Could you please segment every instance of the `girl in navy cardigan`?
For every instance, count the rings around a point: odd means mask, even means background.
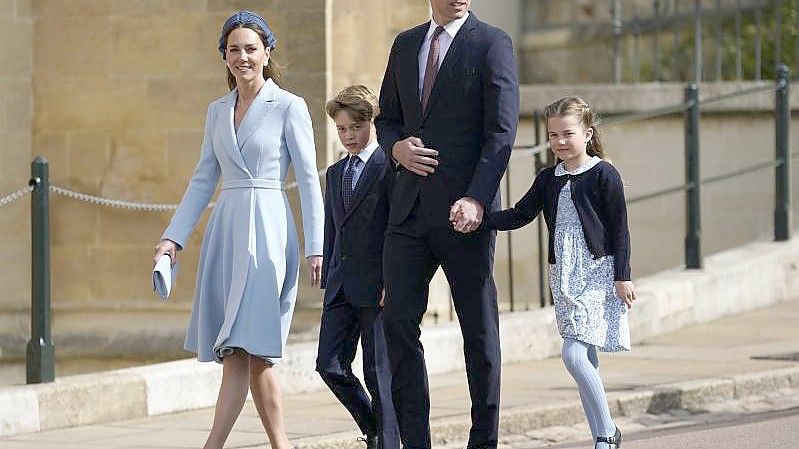
[[[564,339],[562,357],[566,367],[575,380],[597,449],[620,448],[622,435],[611,419],[603,384],[598,369],[597,349],[604,351],[630,350],[630,337],[627,311],[636,299],[634,287],[630,279],[630,245],[622,180],[616,169],[604,160],[604,149],[598,135],[595,118],[588,104],[580,98],[563,98],[545,108],[546,125],[551,150],[561,162],[542,171],[536,178],[531,188],[513,208],[488,214],[486,225],[499,230],[516,229],[529,223],[543,210],[549,233],[549,279],[559,331]]]

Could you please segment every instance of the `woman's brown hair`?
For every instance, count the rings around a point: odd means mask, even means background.
[[[598,115],[593,112],[586,101],[578,97],[566,97],[549,104],[544,110],[545,119],[547,123],[549,118],[571,115],[578,117],[583,125],[593,131],[592,137],[588,143],[586,148],[588,156],[597,156],[604,160],[608,159],[607,153],[601,140],[598,128],[599,119]]]

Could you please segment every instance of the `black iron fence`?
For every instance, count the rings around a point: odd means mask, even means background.
[[[531,68],[551,57],[563,58],[564,54],[572,54],[591,69],[589,82],[598,83],[604,82],[695,81],[750,80],[771,79],[775,77],[778,63],[784,63],[799,73],[799,0],[525,0],[523,10],[525,39],[521,51],[532,50]],[[579,53],[576,48],[590,49],[594,56],[585,61],[587,53]],[[546,82],[559,82],[557,76]]]
[[[799,156],[799,151],[791,152],[789,144],[790,118],[790,75],[787,66],[780,64],[774,84],[762,85],[712,97],[702,98],[697,84],[692,83],[686,86],[682,103],[657,108],[637,113],[616,117],[605,122],[606,127],[679,114],[684,115],[684,127],[685,175],[682,183],[636,196],[627,198],[628,205],[647,201],[684,191],[686,219],[684,238],[684,266],[688,269],[699,269],[703,267],[701,186],[741,176],[753,172],[770,168],[775,170],[775,203],[773,223],[774,241],[784,241],[790,239],[793,224],[791,204],[791,159]],[[773,159],[717,175],[702,177],[700,165],[700,114],[703,106],[735,98],[770,91],[775,92],[774,113],[775,139]],[[534,111],[535,143],[531,146],[514,147],[514,158],[532,156],[536,173],[553,164],[554,160],[548,144],[542,141],[543,118],[540,111]],[[551,304],[551,296],[547,288],[546,235],[543,220],[537,221],[537,247],[539,299],[541,308]],[[521,308],[516,300],[514,280],[513,230],[505,234],[507,242],[508,311],[529,309],[529,302]],[[506,200],[511,204],[515,201],[511,196],[511,174],[510,165],[504,180]]]

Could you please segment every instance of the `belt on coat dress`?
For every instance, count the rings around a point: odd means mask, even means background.
[[[253,178],[251,179],[238,179],[223,181],[221,188],[222,190],[231,189],[251,188],[262,189],[267,189],[284,190],[284,183],[279,180],[269,179]]]
[[[234,248],[234,253],[248,258],[257,269],[258,265],[258,240],[256,237],[257,231],[255,228],[255,206],[257,195],[255,195],[255,190],[250,190],[250,204],[248,208],[249,217],[245,220],[236,220],[236,226],[241,226],[245,228],[240,230],[247,233],[247,248]],[[230,179],[226,181],[222,181],[222,190],[233,189],[263,189],[282,190],[285,188],[282,181],[275,179],[253,178],[246,178],[242,179]],[[236,245],[243,244],[245,241],[241,239],[234,240]],[[247,266],[251,262],[247,262],[243,265]]]

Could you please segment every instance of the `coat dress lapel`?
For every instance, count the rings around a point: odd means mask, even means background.
[[[222,154],[218,154],[218,157],[224,157],[232,161],[234,165],[238,167],[248,176],[250,175],[238,148],[234,125],[234,110],[237,96],[237,92],[235,89],[220,99],[216,106],[217,110],[215,127],[219,133],[219,137],[223,144]]]
[[[259,127],[269,114],[278,104],[275,100],[277,92],[277,85],[270,79],[268,79],[258,93],[247,111],[236,133],[236,138],[239,150],[243,150],[247,141]]]
[[[219,102],[219,125],[222,130],[222,139],[226,145],[226,152],[229,158],[251,178],[251,172],[246,164],[243,153],[247,141],[258,129],[261,123],[278,104],[275,100],[278,88],[271,79],[264,84],[246,113],[237,132],[235,128],[235,108],[239,90],[234,89]]]

